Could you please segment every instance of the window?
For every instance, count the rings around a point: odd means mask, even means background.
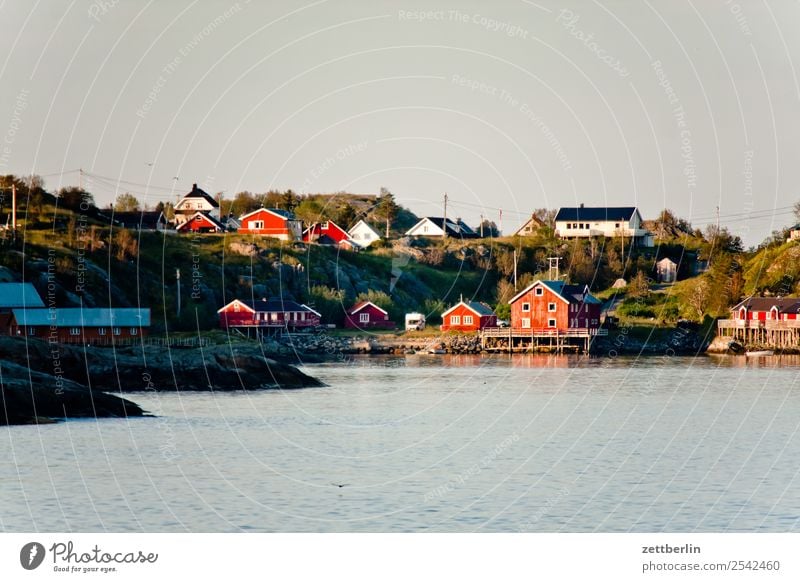
[[[535,295],[538,296],[542,296],[543,294],[543,288],[541,287],[537,287],[535,291]]]
[[[253,229],[263,229],[264,227],[264,221],[262,220],[253,220],[255,221],[250,221],[250,228]]]
[[[461,317],[456,315],[450,317],[450,324],[453,325],[460,325],[461,321]]]
[[[554,328],[557,326],[556,319],[551,318],[549,319],[548,320],[548,327],[553,328]]]
[[[578,227],[578,223],[573,223],[572,226],[575,229],[579,228]]]
[[[615,223],[615,228],[620,228],[620,223]]]
[[[237,313],[240,312],[241,308],[240,304],[237,301],[233,306],[233,311]]]
[[[464,325],[472,325],[473,323],[473,316],[469,315],[465,315],[467,316],[464,316],[464,322],[463,320]]]
[[[138,334],[138,328],[134,327],[133,327],[129,329],[129,335],[134,336]]]
[[[329,228],[329,222],[327,221],[321,223],[321,229],[324,230],[328,230]]]
[[[276,322],[278,318],[277,317],[277,313],[275,312],[273,312],[269,314],[269,317],[272,322]]]
[[[74,327],[72,328],[70,328],[69,333],[71,336],[75,336],[80,335],[80,328]]]
[[[522,321],[522,328],[529,329],[531,328],[531,322],[530,318],[522,318],[521,323]]]
[[[117,327],[113,328],[113,334],[116,335],[120,335],[121,333],[121,328]]]
[[[369,317],[369,313],[363,313],[359,314],[359,321],[362,323],[368,323],[370,318]]]
[[[102,327],[101,327],[97,329],[98,335],[106,335],[106,328]]]
[[[566,227],[567,229],[571,229],[572,228],[572,224],[571,223],[567,223]]]
[[[526,302],[522,304],[522,312],[530,312],[531,305],[527,302]]]
[[[28,335],[31,336],[32,336],[36,335],[36,329],[33,327],[29,327],[28,330]]]
[[[552,302],[550,303],[548,303],[548,312],[556,312],[557,310],[557,308],[556,303]]]

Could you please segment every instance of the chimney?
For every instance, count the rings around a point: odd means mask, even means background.
[[[584,208],[584,203],[580,203],[580,208]]]
[[[197,189],[197,185],[198,184],[194,183],[193,182],[192,191],[196,191],[198,188]]]

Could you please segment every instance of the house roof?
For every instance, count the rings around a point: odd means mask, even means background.
[[[196,212],[185,221],[180,224],[176,227],[176,230],[182,230],[186,228],[189,224],[199,216],[206,221],[218,229],[222,231],[226,230],[226,228],[221,222],[217,220],[213,217],[203,212],[200,211]]]
[[[233,303],[237,301],[245,306],[249,309],[255,312],[311,312],[319,315],[319,313],[304,304],[300,304],[292,300],[278,297],[272,297],[268,299],[266,298],[255,300],[249,300],[235,299],[218,310],[218,313],[222,312]]]
[[[219,203],[212,197],[206,192],[198,187],[196,183],[193,186],[191,191],[183,196],[183,199],[194,198],[201,198],[205,200],[215,208],[219,208]]]
[[[484,303],[472,301],[463,301],[463,300],[458,303],[444,312],[443,311],[442,318],[458,307],[463,305],[464,306],[479,316],[489,316],[494,315],[494,311],[489,306]]]
[[[359,219],[348,231],[348,234],[352,235],[353,231],[356,230],[359,225],[363,225],[364,226],[375,234],[378,238],[382,238],[381,237],[380,233],[373,227],[363,219]]]
[[[538,218],[536,215],[532,214],[530,218],[524,223],[515,231],[514,235],[518,235],[533,223],[537,228],[541,227],[546,226],[545,222]]]
[[[547,288],[567,303],[601,304],[603,302],[592,296],[587,285],[571,285],[567,284],[562,281],[549,281],[541,280],[533,283],[512,298],[508,303],[513,303],[526,294],[537,285],[541,285]]]
[[[150,229],[155,230],[160,223],[165,222],[163,211],[146,211],[116,212],[106,217],[114,224],[126,228]]]
[[[31,283],[20,283],[12,282],[10,283],[0,283],[0,308],[10,309],[11,308],[41,308],[46,307],[35,288]]]
[[[41,308],[39,309],[17,309],[11,310],[19,326],[91,327],[150,327],[150,308],[59,308],[47,309]]]
[[[667,263],[671,263],[673,266],[677,266],[677,263],[670,258],[669,257],[665,257],[660,260],[656,263],[659,265]]]
[[[370,301],[361,301],[350,308],[347,314],[353,315],[368,306],[371,306],[385,315],[388,315],[388,312],[384,310]]]
[[[446,221],[446,232],[448,236],[458,237],[471,236],[475,236],[475,232],[469,226],[459,219],[455,222],[448,218]],[[408,230],[406,234],[409,234],[425,221],[429,221],[442,230],[445,230],[445,219],[442,217],[425,217]]]
[[[564,207],[560,208],[555,218],[556,221],[577,221],[581,220],[592,221],[601,221],[630,220],[637,211],[636,207],[582,207]]]
[[[296,219],[294,214],[288,211],[282,209],[261,207],[257,209],[242,215],[237,219],[241,222],[245,220],[245,219],[258,213],[264,211],[268,212],[286,220],[294,220]]]
[[[796,297],[748,297],[732,308],[732,311],[737,311],[743,307],[750,311],[770,311],[773,307],[777,308],[780,313],[796,313],[800,312],[800,298]]]

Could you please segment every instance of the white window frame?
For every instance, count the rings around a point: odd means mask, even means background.
[[[526,313],[531,311],[531,304],[528,302],[523,302],[522,305],[522,312]]]
[[[557,306],[555,302],[549,302],[548,305],[548,312],[557,312]]]
[[[457,315],[451,315],[450,318],[450,325],[461,325],[461,316]]]
[[[99,327],[97,330],[98,335],[106,335],[106,328],[102,327]]]
[[[117,327],[114,327],[112,330],[113,335],[118,336],[116,335],[121,335],[121,328]]]
[[[367,312],[363,312],[359,314],[359,322],[362,323],[369,323],[370,319],[369,313]]]
[[[531,319],[529,318],[522,318],[521,320],[521,324],[523,329],[530,329],[531,327]]]
[[[537,287],[535,290],[535,295],[538,296],[543,296],[543,288],[541,287]]]
[[[129,335],[133,336],[138,335],[138,328],[134,327],[131,327],[129,330]]]
[[[80,328],[76,327],[73,327],[69,329],[69,334],[72,336],[76,336],[80,335]]]
[[[259,230],[264,229],[264,221],[262,220],[252,220],[254,221],[250,221],[250,229],[256,230],[257,229]]]
[[[549,318],[548,321],[548,327],[551,328],[556,328],[557,326],[557,320],[554,318]]]
[[[464,326],[465,325],[472,325],[473,323],[473,316],[471,315],[465,315],[463,319]]]

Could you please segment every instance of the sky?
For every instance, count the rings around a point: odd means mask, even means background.
[[[794,221],[791,207],[800,197],[800,87],[798,83],[800,2],[715,0],[535,2],[526,0],[478,1],[256,1],[0,0],[0,173],[42,174],[49,190],[82,183],[102,206],[127,191],[151,204],[187,192],[195,182],[209,192],[268,191],[377,193],[384,186],[417,215],[441,215],[444,193],[449,196],[448,214],[476,224],[483,215],[511,233],[538,207],[635,205],[650,219],[666,206],[701,229],[718,220],[751,246]]]

